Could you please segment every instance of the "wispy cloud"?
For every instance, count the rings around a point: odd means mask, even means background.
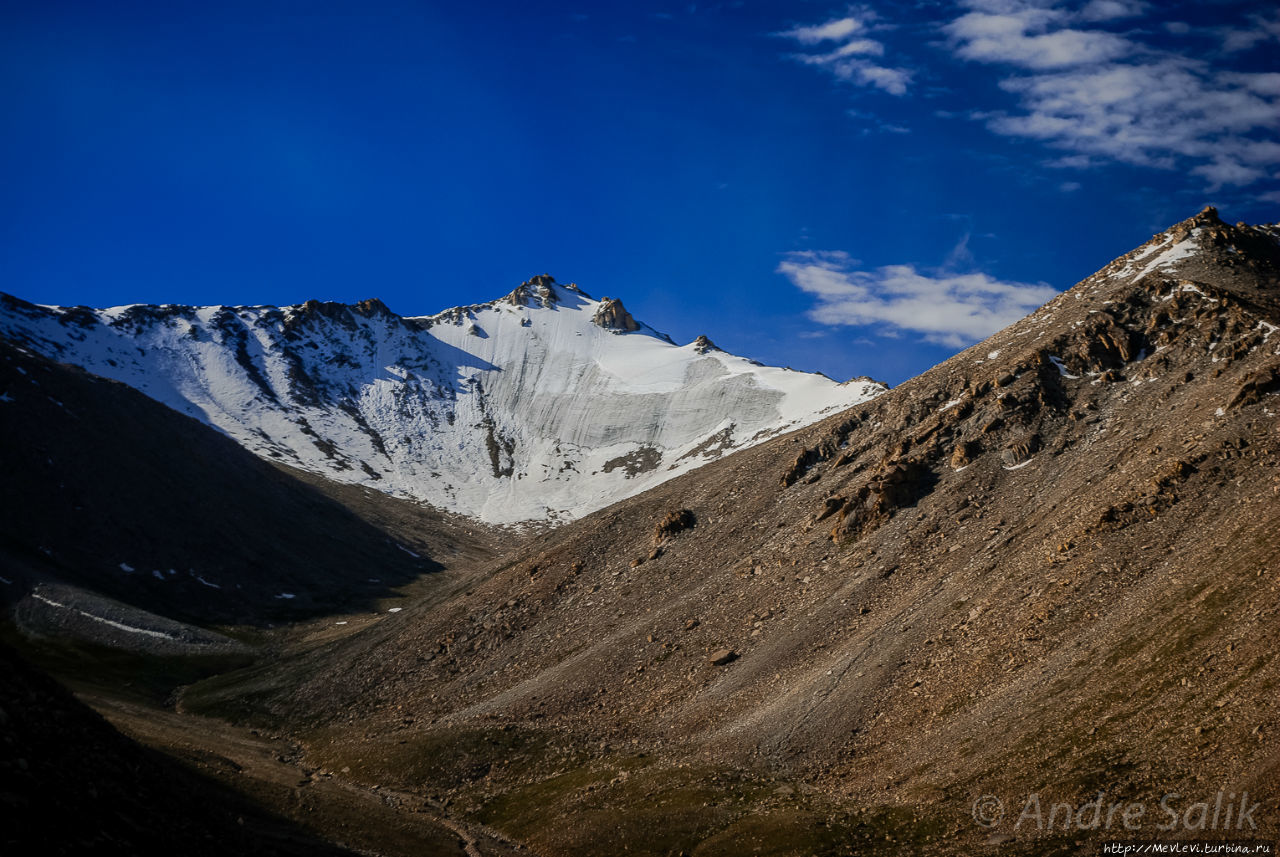
[[[886,121],[875,114],[870,112],[856,109],[850,109],[845,112],[852,118],[864,124],[860,132],[864,135],[875,133],[900,134],[911,134],[911,129],[903,125]]]
[[[796,27],[774,34],[817,52],[793,54],[794,59],[826,71],[837,79],[855,85],[876,88],[894,95],[905,95],[913,77],[909,70],[893,67],[872,59],[884,56],[885,48],[883,43],[866,35],[878,17],[868,9],[854,9],[844,17],[833,19],[820,24]]]
[[[789,57],[862,89],[953,100],[936,103],[933,116],[968,116],[999,136],[1037,141],[1055,153],[1042,164],[1052,168],[1088,170],[1119,163],[1180,172],[1202,181],[1207,191],[1254,186],[1280,176],[1280,72],[1263,70],[1256,60],[1280,41],[1280,13],[1240,14],[1209,27],[1162,19],[1172,9],[1153,0],[1079,0],[1071,5],[1054,0],[956,0],[952,3],[916,4],[938,16],[926,25],[905,18],[901,28],[865,5],[853,5],[839,17],[774,32],[799,48]],[[944,79],[936,51],[965,62],[971,75],[989,69],[1002,95],[993,103],[972,83],[951,89],[915,84]],[[908,131],[899,116],[892,124],[858,110],[850,114],[868,120],[861,133]],[[1055,182],[1069,193],[1070,182]]]
[[[1079,13],[1082,20],[1095,22],[1106,21],[1135,17],[1142,15],[1149,9],[1150,4],[1141,0],[1090,0]]]
[[[943,267],[947,270],[953,270],[963,267],[972,267],[975,258],[969,248],[971,233],[966,231],[957,242],[947,256]]]
[[[922,272],[912,265],[892,265],[861,271],[856,260],[844,251],[807,251],[788,254],[777,270],[797,287],[818,299],[809,316],[823,325],[870,326],[880,335],[893,337],[910,332],[927,341],[955,348],[967,346],[1014,322],[1058,294],[1049,284],[1000,281],[984,273]]]
[[[1018,96],[1024,112],[996,114],[986,119],[988,127],[997,134],[1037,139],[1084,157],[1100,156],[1107,160],[1170,169],[1192,160],[1191,173],[1205,178],[1213,190],[1225,185],[1244,186],[1268,175],[1268,167],[1280,161],[1280,146],[1251,134],[1280,128],[1280,101],[1273,89],[1272,75],[1216,72],[1201,62],[1174,57],[1163,57],[1137,64],[1109,64],[1057,73],[1008,78],[1001,83],[1003,89]]]
[[[1222,39],[1222,49],[1229,53],[1248,51],[1261,44],[1273,41],[1280,41],[1280,13],[1271,19],[1261,15],[1251,15],[1248,20],[1251,26],[1246,28],[1234,27],[1223,27],[1216,30],[1217,35]]]
[[[1182,168],[1204,179],[1211,190],[1251,184],[1267,177],[1280,161],[1280,147],[1267,139],[1280,128],[1280,74],[1232,71],[1140,41],[1141,31],[1120,35],[1094,25],[1143,13],[1148,5],[1130,0],[1095,0],[1074,12],[1030,0],[965,0],[968,11],[941,27],[955,56],[968,61],[1012,67],[1016,72],[999,82],[1002,89],[1018,98],[1019,110],[971,112],[998,135],[1036,139],[1070,153],[1050,165],[1083,168],[1106,162],[1120,162],[1167,169]],[[1280,32],[1280,22],[1254,16],[1252,28],[1233,37],[1240,50]]]

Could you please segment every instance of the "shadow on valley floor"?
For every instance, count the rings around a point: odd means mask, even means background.
[[[344,855],[354,853],[325,842],[296,825],[256,806],[254,802],[127,738],[52,679],[29,665],[6,645],[0,644],[0,719],[6,739],[0,746],[0,766],[4,771],[0,801],[9,820],[0,833],[0,842],[13,854],[28,849],[46,855],[78,854],[171,853],[176,848],[189,855],[260,854],[297,855]]]

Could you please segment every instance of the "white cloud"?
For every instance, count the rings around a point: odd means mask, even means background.
[[[1191,170],[1192,174],[1201,176],[1209,180],[1211,190],[1217,190],[1225,185],[1242,186],[1250,184],[1266,177],[1266,170],[1248,166],[1237,161],[1222,159],[1215,159],[1209,163],[1198,166]]]
[[[1081,189],[1082,186],[1080,182],[1074,181],[1068,181],[1060,184],[1059,186],[1059,190],[1064,193],[1072,193]]]
[[[1280,145],[1248,135],[1273,132],[1280,127],[1280,96],[1271,93],[1280,86],[1270,75],[1216,72],[1201,63],[1162,56],[1139,64],[1105,64],[1090,68],[1010,78],[1000,85],[1020,98],[1024,113],[984,116],[989,128],[999,134],[1038,139],[1076,154],[1059,160],[1064,165],[1076,166],[1068,158],[1096,156],[1127,163],[1170,169],[1189,159],[1198,162],[1189,172],[1208,179],[1213,190],[1225,184],[1243,185],[1265,176],[1265,166],[1280,162]]]
[[[1139,40],[1145,30],[1122,35],[1097,27],[1100,23],[1142,14],[1150,5],[1138,0],[1092,0],[1075,12],[1036,0],[964,0],[965,13],[942,26],[952,53],[965,61],[1012,66],[1018,70],[1000,82],[1001,88],[1017,97],[1020,110],[971,111],[970,116],[1000,135],[1034,139],[1067,152],[1048,166],[1086,168],[1108,160],[1164,169],[1181,168],[1206,180],[1210,190],[1250,184],[1268,175],[1268,167],[1280,162],[1280,149],[1265,139],[1280,129],[1280,74],[1232,72]],[[1231,30],[1222,37],[1242,48],[1280,33],[1280,22],[1252,15],[1249,30]]]
[[[792,39],[806,45],[817,44],[826,41],[841,40],[863,30],[866,26],[859,20],[851,16],[839,19],[832,20],[820,25],[797,27],[777,35]]]
[[[911,80],[911,74],[905,70],[889,68],[867,63],[861,63],[849,69],[840,69],[837,76],[847,79],[853,79],[862,84],[874,86],[894,95],[904,95]]]
[[[1070,5],[1056,0],[956,0],[956,4],[932,4],[947,16],[932,26],[944,39],[927,43],[973,65],[1000,68],[999,86],[1009,96],[998,110],[989,102],[940,105],[934,116],[966,115],[998,135],[1035,140],[1058,152],[1044,166],[1085,170],[1116,162],[1182,172],[1202,179],[1209,190],[1246,186],[1275,175],[1280,159],[1280,71],[1244,71],[1236,58],[1252,47],[1254,60],[1280,36],[1280,14],[1223,16],[1221,26],[1194,28],[1179,20],[1160,21],[1170,9],[1148,0],[1078,0]],[[910,29],[896,30],[864,6],[851,6],[845,16],[775,34],[802,47],[792,58],[852,85],[903,96],[917,89],[913,74],[927,82],[940,80],[939,69],[927,69],[919,55],[911,62],[901,60]],[[1229,50],[1197,52],[1170,49],[1169,33],[1216,40]],[[980,93],[969,81],[949,91],[934,86],[923,95]],[[878,130],[897,132],[904,126],[880,124]]]
[[[824,325],[872,326],[879,335],[893,337],[909,331],[928,341],[957,348],[976,342],[1021,318],[1058,294],[1050,285],[1000,281],[981,273],[920,272],[913,265],[890,265],[870,271],[858,270],[856,261],[843,251],[808,251],[788,254],[777,270],[799,288],[817,298],[818,302],[808,315]]]
[[[797,27],[774,34],[810,48],[836,43],[831,49],[815,53],[797,53],[793,58],[805,64],[823,69],[838,80],[860,86],[876,88],[897,96],[905,95],[912,79],[910,72],[904,69],[886,66],[868,58],[884,56],[885,50],[883,43],[864,34],[876,17],[872,11],[859,9],[852,12],[849,16],[828,21],[822,24]]]
[[[1246,29],[1233,27],[1218,28],[1216,32],[1221,37],[1223,50],[1229,53],[1248,51],[1260,43],[1275,39],[1280,40],[1280,14],[1271,20],[1260,15],[1249,16],[1250,27]]]
[[[1029,15],[1040,14],[1061,17],[1067,15],[1063,10],[1053,10],[1054,0],[961,0],[960,5],[978,12],[1000,15]]]
[[[1007,64],[1035,70],[1063,68],[1115,59],[1132,53],[1135,47],[1127,38],[1102,30],[1083,30],[1060,26],[1071,20],[1065,11],[1028,4],[1009,3],[1000,6],[1001,12],[971,11],[943,26],[957,56],[970,61]]]
[[[1082,20],[1094,22],[1136,17],[1144,14],[1149,7],[1148,3],[1141,0],[1092,0],[1083,7],[1080,13]]]
[[[1064,169],[1086,169],[1097,165],[1098,161],[1086,155],[1069,155],[1053,159],[1044,163],[1051,168]]]
[[[1223,79],[1232,83],[1238,83],[1247,89],[1260,95],[1269,96],[1280,96],[1280,73],[1270,72],[1272,73],[1255,73],[1243,75],[1224,74]]]
[[[848,42],[826,56],[831,59],[859,55],[868,55],[881,56],[884,52],[884,47],[881,43],[871,39],[856,39]]]
[[[1249,50],[1256,44],[1269,38],[1268,34],[1255,30],[1224,29],[1219,31],[1221,37],[1223,50],[1231,53]]]
[[[1280,204],[1280,190],[1272,191],[1260,194],[1257,198],[1260,201]]]

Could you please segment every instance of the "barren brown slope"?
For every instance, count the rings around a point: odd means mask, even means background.
[[[880,398],[794,435],[748,450],[545,536],[466,597],[428,611],[409,612],[254,682],[257,709],[310,729],[316,756],[351,760],[357,771],[422,789],[455,784],[483,817],[509,825],[551,853],[593,853],[607,822],[650,812],[662,785],[639,797],[611,780],[601,796],[553,788],[581,757],[565,754],[550,768],[522,762],[545,746],[647,758],[803,778],[821,787],[830,807],[906,807],[930,826],[892,829],[924,849],[961,850],[990,833],[968,819],[973,798],[989,793],[1017,803],[1035,790],[1047,801],[1086,802],[1101,788],[1112,798],[1155,802],[1172,791],[1192,799],[1246,790],[1264,805],[1254,818],[1274,832],[1277,819],[1277,613],[1280,608],[1280,441],[1275,414],[1280,405],[1280,229],[1225,225],[1209,209],[1108,266],[1022,321]],[[676,845],[703,853],[759,813],[775,818],[778,802],[752,791],[732,806],[709,799]],[[628,843],[642,853],[667,853],[658,831],[642,825]],[[658,524],[678,508],[692,511],[693,528],[664,537]],[[540,794],[541,822],[519,807]],[[726,647],[737,657],[717,666],[709,656]],[[528,736],[518,748],[502,734]]]

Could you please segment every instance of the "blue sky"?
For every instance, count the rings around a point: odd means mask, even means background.
[[[43,303],[295,303],[312,297],[349,302],[375,295],[406,316],[490,299],[543,271],[622,300],[634,314],[683,342],[705,332],[724,348],[779,365],[900,382],[1014,319],[1165,227],[1212,202],[1231,220],[1280,221],[1280,16],[1272,3],[988,0],[903,3],[457,3],[365,2],[73,3],[45,0],[5,4],[0,38],[4,204],[0,217],[0,289]]]

